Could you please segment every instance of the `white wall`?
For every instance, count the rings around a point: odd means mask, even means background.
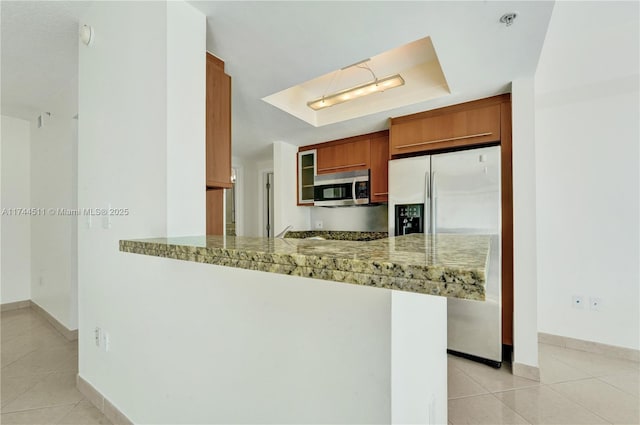
[[[140,411],[163,412],[157,407],[176,408],[172,403],[162,403],[168,387],[158,384],[167,368],[179,356],[174,352],[167,357],[153,355],[148,351],[150,338],[169,347],[173,332],[160,324],[165,318],[180,326],[172,312],[181,310],[180,303],[199,296],[185,292],[173,282],[167,293],[160,286],[162,271],[154,270],[152,279],[143,282],[137,278],[142,269],[127,262],[137,257],[118,252],[119,239],[163,236],[170,232],[180,233],[197,231],[204,213],[204,174],[191,169],[203,167],[204,137],[200,140],[202,148],[195,146],[199,131],[188,126],[198,124],[204,105],[199,103],[194,81],[183,81],[187,90],[183,95],[176,84],[190,72],[202,83],[199,92],[205,92],[202,61],[205,51],[182,45],[180,40],[203,46],[206,35],[204,16],[185,3],[169,4],[165,2],[97,2],[84,7],[81,22],[94,26],[95,40],[91,46],[79,45],[78,202],[80,206],[95,208],[128,208],[129,215],[111,217],[111,223],[98,216],[89,223],[83,218],[78,224],[79,338],[79,374],[137,422],[150,423]],[[111,333],[113,350],[108,353],[98,351],[93,341],[93,332],[96,325]],[[186,129],[185,148],[180,154],[176,152],[180,129]],[[180,195],[172,183],[178,178],[184,190]],[[145,313],[148,306],[162,307],[151,316]],[[192,220],[183,227],[179,220],[186,217]],[[162,299],[174,307],[163,307]]]
[[[247,189],[247,185],[252,183],[247,181],[247,167],[252,167],[253,164],[238,157],[232,157],[232,168],[236,171],[235,194],[235,216],[236,224],[235,228],[237,236],[245,236],[247,235],[245,227],[247,222],[246,217],[247,213],[252,216],[253,212],[247,210],[245,203],[247,197],[245,192],[252,189]],[[227,210],[230,209],[226,207]]]
[[[534,81],[533,77],[522,77],[512,82],[512,128],[513,194],[513,203],[514,283],[514,363],[538,367],[537,305],[536,242],[536,189]],[[516,373],[518,368],[514,367]]]
[[[2,115],[0,119],[1,135],[1,205],[2,209],[21,208],[31,208],[30,189],[30,125],[28,121]],[[31,253],[31,215],[10,215],[10,211],[2,214],[1,255],[1,289],[0,294],[2,304],[30,299],[31,293],[30,289],[31,271],[30,259]]]
[[[113,216],[111,228],[105,230],[102,218],[93,218],[91,226],[83,219],[78,226],[79,335],[79,374],[119,406],[125,405],[133,377],[128,365],[133,365],[132,359],[125,359],[115,355],[106,356],[94,349],[93,329],[99,326],[112,332],[114,348],[129,337],[134,338],[138,325],[145,322],[138,313],[147,303],[154,303],[153,288],[134,303],[130,302],[141,289],[118,251],[118,240],[126,238],[162,236],[167,234],[167,131],[166,121],[167,102],[166,38],[167,34],[166,5],[160,2],[112,2],[91,4],[86,10],[81,22],[91,25],[97,37],[91,46],[80,45],[79,58],[78,205],[104,209],[109,203],[115,208],[129,208],[129,216]]]
[[[391,304],[392,315],[391,344],[391,424],[447,424],[447,356],[445,347],[447,346],[447,301],[445,297],[431,296],[423,296],[401,291],[392,291]]]
[[[118,260],[122,284],[128,286],[127,296],[119,299],[120,318],[115,314],[101,325],[110,335],[110,352],[100,352],[87,338],[81,346],[81,375],[99,389],[136,423],[159,424],[195,423],[387,423],[390,416],[391,332],[391,291],[267,273],[123,253]],[[427,308],[431,324],[443,318]],[[434,368],[434,362],[421,362]],[[440,394],[446,394],[446,389],[438,388]]]
[[[274,233],[277,234],[283,230],[289,225],[293,226],[292,230],[310,230],[310,209],[306,207],[296,207],[297,201],[297,156],[298,146],[292,145],[285,142],[274,142],[273,162],[274,170]]]
[[[31,127],[31,203],[34,207],[46,209],[47,214],[32,217],[31,230],[31,299],[69,329],[77,329],[77,231],[78,215],[66,215],[58,210],[73,210],[77,208],[77,121],[69,114],[54,112],[44,127],[38,129],[35,121]]]
[[[640,349],[639,238],[639,102],[639,4],[635,2],[557,2],[555,7],[536,75],[536,148],[539,304],[539,331],[635,349]],[[573,295],[601,298],[600,311],[572,308]]]
[[[244,183],[243,187],[244,193],[243,199],[244,203],[243,209],[239,208],[239,212],[243,212],[244,231],[238,235],[259,237],[266,236],[266,232],[265,228],[266,224],[265,207],[266,207],[265,192],[266,181],[263,179],[266,172],[273,172],[273,160],[271,154],[268,159],[253,159],[238,160],[238,164],[241,164],[243,173],[242,175]]]
[[[167,136],[167,218],[168,234],[173,236],[188,235],[206,234],[206,219],[205,152],[205,102],[206,66],[205,61],[206,39],[201,36],[207,22],[203,15],[181,1],[168,1],[167,6],[167,46],[166,67],[167,89],[166,114]],[[185,32],[184,28],[194,28]]]

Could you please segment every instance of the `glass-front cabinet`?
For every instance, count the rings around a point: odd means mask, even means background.
[[[315,149],[311,150],[298,152],[298,205],[313,205],[314,199],[314,180],[316,173],[316,169],[317,151]]]

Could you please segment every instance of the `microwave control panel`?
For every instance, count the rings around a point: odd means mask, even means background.
[[[355,185],[355,198],[358,199],[368,199],[369,197],[369,182],[367,181],[357,181]]]

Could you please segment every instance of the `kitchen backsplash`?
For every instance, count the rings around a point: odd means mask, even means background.
[[[322,221],[322,230],[343,231],[353,231],[386,232],[388,229],[388,209],[386,204],[370,206],[337,207],[333,208],[321,207],[311,207],[311,230],[316,230],[318,221]]]

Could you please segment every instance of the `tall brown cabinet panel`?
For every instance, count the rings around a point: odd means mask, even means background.
[[[207,234],[223,235],[224,229],[224,193],[223,188],[232,188],[231,173],[231,77],[225,73],[224,62],[207,52],[206,57],[206,164],[207,210]]]
[[[370,160],[371,178],[370,203],[387,202],[388,198],[388,164],[389,142],[388,133],[383,135],[376,137],[370,139]]]
[[[207,212],[206,216],[206,229],[207,235],[224,235],[224,229],[223,219],[224,213],[224,189],[220,188],[208,188],[206,192],[206,208]]]
[[[207,82],[206,93],[206,178],[208,187],[232,188],[231,177],[231,77],[224,72],[224,62],[207,52],[207,65],[206,78]]]

